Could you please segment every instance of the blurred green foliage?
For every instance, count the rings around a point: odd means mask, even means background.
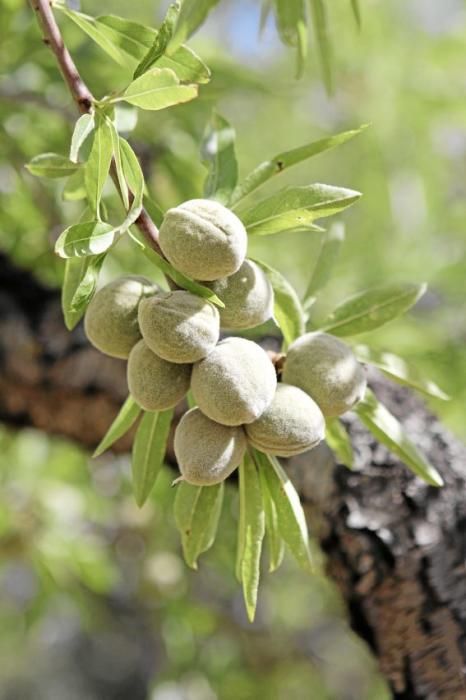
[[[464,293],[466,242],[466,104],[463,94],[466,17],[461,1],[448,3],[369,0],[362,8],[362,30],[356,29],[347,0],[328,3],[334,57],[335,95],[329,99],[322,83],[316,52],[312,48],[303,79],[293,81],[295,56],[280,44],[271,21],[258,39],[259,7],[257,0],[223,0],[191,43],[214,71],[212,83],[202,87],[198,101],[155,114],[142,112],[130,139],[140,157],[153,197],[164,208],[201,194],[205,171],[197,152],[213,106],[235,126],[241,175],[279,151],[370,121],[372,127],[347,144],[280,176],[282,185],[324,182],[360,190],[365,197],[344,216],[348,234],[334,276],[314,311],[320,319],[347,294],[381,282],[428,281],[430,291],[408,316],[371,335],[374,346],[401,354],[438,382],[454,401],[430,403],[446,423],[463,437],[466,376]],[[149,504],[139,512],[128,489],[129,461],[104,457],[91,465],[78,448],[33,432],[1,432],[0,469],[3,495],[0,504],[0,682],[5,698],[52,697],[49,656],[76,639],[103,646],[110,633],[116,659],[142,655],[134,636],[148,637],[156,667],[152,699],[339,698],[337,683],[352,685],[350,668],[335,676],[329,654],[338,652],[334,638],[346,643],[345,654],[356,643],[338,617],[340,603],[331,586],[317,582],[315,590],[291,564],[264,581],[257,624],[249,630],[230,563],[236,532],[220,526],[220,539],[197,575],[185,570],[172,517],[172,493],[168,471],[159,482]],[[64,266],[52,253],[57,235],[80,214],[79,203],[62,200],[63,184],[35,179],[23,167],[36,154],[49,151],[66,154],[76,115],[51,54],[42,45],[32,12],[22,0],[3,0],[0,6],[0,246],[20,264],[31,268],[44,282],[59,286]],[[304,293],[320,243],[319,233],[289,233],[251,241],[251,253],[282,271]],[[129,77],[74,26],[60,16],[66,41],[96,97],[121,87]],[[154,269],[125,242],[104,262],[103,279],[123,271],[154,273]],[[327,613],[335,620],[336,637],[328,636],[327,647],[316,651],[308,638],[310,622]],[[131,5],[131,19],[158,25],[167,3],[143,0]],[[76,694],[62,673],[55,688],[67,688],[66,699],[92,697],[84,674],[75,674]],[[129,632],[111,606],[135,606],[139,627]],[[129,16],[128,3],[123,0],[100,0],[97,11]],[[365,687],[360,698],[384,698],[384,690]],[[18,696],[9,691],[21,676],[24,689]],[[83,10],[95,15],[96,3],[82,0]],[[325,663],[309,664],[309,650]],[[29,669],[25,658],[36,658],[39,667]],[[227,501],[232,508],[237,494],[230,488]],[[261,194],[273,191],[278,184],[273,180]],[[108,204],[121,214],[116,198]],[[227,506],[222,519],[232,523]]]

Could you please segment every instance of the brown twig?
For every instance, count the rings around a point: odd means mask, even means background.
[[[50,0],[30,0],[31,5],[35,12],[43,32],[44,42],[49,46],[56,58],[65,81],[73,98],[82,114],[91,112],[94,98],[81,76],[64,42],[52,10]],[[163,255],[158,242],[158,229],[148,213],[143,208],[135,223],[143,234],[149,245],[161,255]],[[115,164],[112,160],[110,173],[120,195],[121,194],[116,173]],[[130,192],[130,203],[134,197]]]

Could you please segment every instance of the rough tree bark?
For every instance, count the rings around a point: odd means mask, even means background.
[[[397,698],[405,700],[466,700],[464,669],[466,661],[465,623],[466,619],[465,535],[466,517],[466,448],[451,436],[409,391],[393,386],[377,377],[371,377],[371,383],[446,480],[444,489],[430,488],[415,478],[364,430],[355,419],[348,420],[358,462],[353,473],[336,464],[326,446],[311,455],[304,455],[290,460],[287,467],[300,493],[312,528],[317,531],[328,558],[328,571],[340,587],[349,606],[353,627],[373,648]],[[0,420],[11,426],[30,426],[75,440],[87,448],[96,446],[126,396],[125,363],[102,356],[87,344],[81,325],[70,334],[62,324],[59,293],[44,287],[30,274],[13,266],[6,256],[0,256]],[[127,436],[115,448],[127,451],[131,439]]]

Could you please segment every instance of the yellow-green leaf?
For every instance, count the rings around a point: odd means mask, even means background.
[[[144,74],[132,82],[125,91],[122,97],[116,98],[113,101],[123,100],[144,109],[151,110],[160,110],[171,106],[189,101],[197,97],[198,89],[197,85],[192,84],[188,85],[180,84],[179,79],[173,70],[165,68],[154,68]]]
[[[136,433],[135,439],[133,444],[132,459],[133,489],[136,502],[140,507],[145,503],[154,485],[163,463],[169,431],[173,415],[173,409],[159,412],[144,412]]]
[[[199,556],[210,548],[215,540],[220,515],[223,502],[224,490],[224,482],[211,486],[195,486],[182,481],[177,487],[174,508],[175,521],[181,536],[183,551],[186,563],[193,569],[197,569],[197,561]]]
[[[124,435],[132,426],[140,414],[141,409],[130,394],[129,395],[101,441],[93,453],[93,457],[99,456]]]

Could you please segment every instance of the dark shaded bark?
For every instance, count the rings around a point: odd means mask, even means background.
[[[417,480],[352,418],[347,419],[356,453],[356,469],[353,473],[336,464],[325,445],[312,453],[290,460],[288,468],[305,504],[311,527],[318,533],[328,557],[329,573],[339,586],[349,606],[353,627],[372,647],[398,699],[466,699],[464,668],[466,661],[466,578],[465,573],[466,535],[466,448],[453,438],[409,391],[396,387],[377,377],[371,377],[373,388],[405,426],[412,439],[423,449],[445,479],[445,489],[434,489]],[[58,292],[46,289],[29,274],[14,267],[6,256],[0,256],[0,420],[11,426],[30,426],[78,441],[91,449],[100,440],[126,395],[125,363],[105,357],[89,346],[80,326],[70,334],[63,325]],[[128,436],[117,445],[117,450],[127,450],[132,439]]]

